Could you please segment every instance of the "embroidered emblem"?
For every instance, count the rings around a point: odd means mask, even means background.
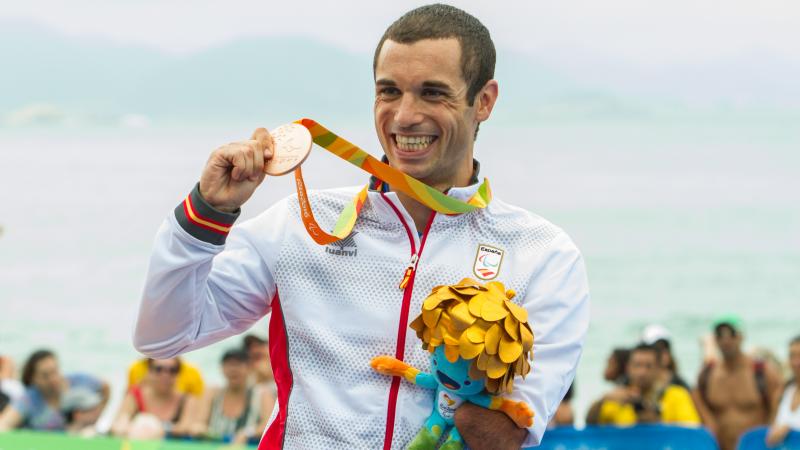
[[[489,245],[479,244],[476,255],[473,267],[474,274],[481,280],[492,280],[498,276],[504,256],[504,250]]]

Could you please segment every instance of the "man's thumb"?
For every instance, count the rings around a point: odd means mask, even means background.
[[[258,141],[262,148],[262,149],[271,148],[272,142],[272,138],[269,132],[265,128],[261,127],[256,129],[253,133],[251,139]]]

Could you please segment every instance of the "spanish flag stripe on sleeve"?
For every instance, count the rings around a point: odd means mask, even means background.
[[[191,195],[188,195],[184,201],[186,206],[185,211],[189,219],[199,225],[218,232],[225,234],[230,231],[231,225],[226,225],[203,216],[198,213],[194,208],[191,201]]]
[[[207,203],[199,193],[199,183],[175,210],[175,217],[182,229],[192,236],[202,241],[216,245],[223,245],[233,224],[238,217],[240,212],[228,213],[217,210]]]

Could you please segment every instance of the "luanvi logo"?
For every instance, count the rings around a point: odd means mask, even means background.
[[[325,247],[325,252],[333,255],[342,256],[353,257],[357,256],[358,249],[354,237],[358,233],[354,231],[345,238],[335,242]]]

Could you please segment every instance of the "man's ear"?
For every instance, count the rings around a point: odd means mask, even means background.
[[[490,116],[499,94],[499,87],[496,80],[493,79],[488,81],[476,96],[474,105],[476,109],[476,121],[480,123],[488,119]]]

